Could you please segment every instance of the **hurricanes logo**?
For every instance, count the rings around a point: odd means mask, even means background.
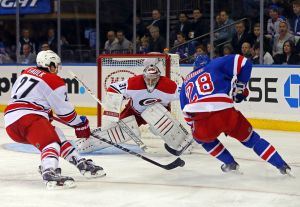
[[[142,106],[146,106],[151,105],[158,102],[161,102],[161,99],[151,98],[145,98],[147,99],[143,99],[139,101],[139,104]]]
[[[291,74],[285,83],[284,86],[284,96],[287,102],[291,108],[299,108],[300,106],[300,75],[296,74]]]
[[[104,83],[104,87],[106,91],[107,89],[108,88],[110,84],[117,82],[122,81],[129,78],[130,77],[136,76],[137,75],[133,72],[128,70],[119,70],[115,71],[106,76]]]

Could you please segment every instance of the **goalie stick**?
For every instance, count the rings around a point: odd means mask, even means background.
[[[140,138],[137,136],[136,135],[122,120],[119,120],[117,123],[120,127],[122,129],[127,133],[140,148],[144,151],[147,149],[146,145],[142,142]],[[88,92],[93,99],[96,100],[99,105],[103,106],[102,102],[98,99],[90,89],[83,81],[78,78],[76,74],[71,71],[67,71],[79,82],[80,82],[83,86]]]
[[[167,151],[172,154],[176,156],[180,156],[193,142],[195,140],[191,140],[191,142],[190,142],[184,147],[180,150],[176,150],[172,148],[165,143],[164,146]]]
[[[171,170],[180,166],[181,167],[183,167],[185,165],[185,161],[180,158],[178,158],[172,162],[168,164],[164,165],[157,162],[140,154],[122,146],[105,139],[95,134],[99,129],[95,129],[91,131],[92,136],[115,147],[130,154],[140,158],[150,163],[167,170]],[[71,126],[60,119],[56,117],[53,117],[53,120],[57,121],[61,123],[70,127],[73,127]]]

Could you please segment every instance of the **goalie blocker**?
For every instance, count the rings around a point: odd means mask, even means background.
[[[143,119],[147,122],[152,133],[161,137],[165,142],[168,146],[175,150],[179,151],[184,150],[186,149],[188,145],[190,145],[193,140],[192,136],[191,136],[178,120],[175,120],[170,113],[165,107],[158,103],[155,103],[155,104],[148,107],[147,108],[141,115]]]

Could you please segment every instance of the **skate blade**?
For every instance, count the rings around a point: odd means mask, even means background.
[[[48,181],[46,184],[47,191],[48,190],[55,190],[66,189],[75,188],[76,186],[75,182],[70,180],[66,181],[65,181],[63,185],[58,185],[56,181]]]
[[[82,174],[85,178],[90,179],[104,177],[106,176],[106,172],[105,174],[104,170],[100,170],[95,174],[91,174],[91,172],[86,172]]]

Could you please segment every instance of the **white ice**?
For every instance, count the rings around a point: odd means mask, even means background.
[[[37,170],[41,158],[37,154],[9,151],[2,146],[8,143],[14,143],[6,134],[3,123],[3,114],[0,114],[1,123],[0,134],[0,207],[7,207],[58,207],[62,206],[73,207],[91,207],[95,206],[104,207],[194,207],[254,207],[300,207],[300,133],[257,130],[263,138],[271,142],[290,165],[296,178],[292,178],[280,175],[277,169],[265,162],[260,160],[251,149],[246,148],[234,139],[222,137],[221,139],[224,144],[232,153],[240,165],[243,175],[229,174],[222,173],[220,169],[221,163],[204,152],[199,145],[195,147],[193,155],[185,155],[181,157],[187,163],[184,167],[168,171],[160,168],[132,155],[122,153],[87,156],[106,169],[107,177],[88,180],[81,176],[75,168],[62,159],[60,163],[64,175],[72,176],[76,181],[77,187],[73,189],[53,191],[47,191]],[[142,154],[165,165],[176,158],[167,154],[163,149],[160,140],[153,140],[145,139],[146,143],[159,153],[144,153]],[[74,135],[72,129],[59,125],[70,139]],[[91,117],[91,123],[95,123],[95,117]]]

